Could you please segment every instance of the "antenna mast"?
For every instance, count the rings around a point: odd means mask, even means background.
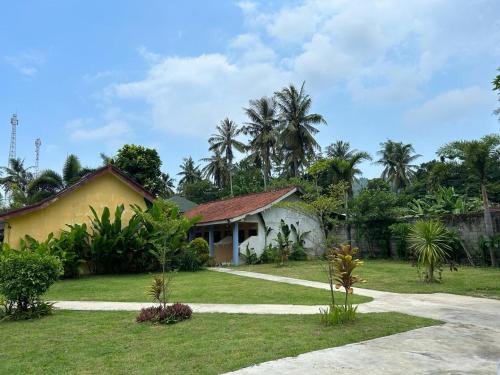
[[[35,174],[37,178],[39,174],[39,162],[40,152],[41,142],[40,138],[37,138],[35,141],[35,151],[36,155]]]
[[[16,158],[16,130],[18,125],[18,121],[17,114],[13,114],[10,121],[11,125],[11,139],[10,143],[9,156],[8,165],[11,166],[11,160]]]

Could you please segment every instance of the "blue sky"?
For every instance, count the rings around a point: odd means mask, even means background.
[[[350,141],[353,147],[375,154],[381,142],[390,139],[412,143],[423,161],[433,159],[436,148],[450,140],[475,138],[499,130],[499,122],[491,113],[498,104],[490,86],[500,62],[500,2],[493,0],[464,1],[460,0],[310,1],[62,1],[11,1],[3,4],[0,33],[0,160],[7,162],[11,114],[17,111],[20,121],[17,152],[30,165],[34,164],[34,140],[42,138],[41,168],[61,169],[65,156],[76,152],[84,165],[95,166],[100,163],[99,152],[113,154],[123,143],[134,143],[156,148],[162,157],[164,171],[175,176],[182,158],[191,154],[195,160],[208,156],[207,139],[219,121],[228,116],[240,124],[244,119],[242,108],[252,99],[268,94],[288,84],[306,82],[306,89],[313,98],[313,111],[324,115],[328,123],[317,136],[320,144],[325,146],[339,139]],[[380,172],[379,166],[367,162],[363,167],[365,177],[376,177]]]

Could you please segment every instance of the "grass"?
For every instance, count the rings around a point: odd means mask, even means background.
[[[500,299],[500,268],[483,268],[459,267],[458,272],[451,272],[446,268],[443,272],[443,279],[442,283],[427,284],[420,281],[416,269],[407,262],[384,260],[366,260],[363,266],[354,272],[368,281],[363,284],[357,284],[358,287],[402,293],[431,293],[440,292],[480,297]],[[302,262],[290,262],[288,266],[278,267],[272,264],[268,264],[249,266],[242,266],[237,269],[317,281],[327,282],[322,261],[304,261]]]
[[[318,316],[280,315],[195,314],[191,320],[170,326],[158,326],[134,323],[135,312],[81,312],[57,311],[54,315],[35,321],[9,322],[0,323],[0,329],[4,338],[8,338],[0,350],[0,373],[13,375],[46,373],[55,374],[214,374],[234,370],[261,362],[300,354],[305,352],[353,343],[439,323],[433,320],[394,313],[360,314],[358,320],[351,324],[326,328],[320,325]]]
[[[210,271],[200,271],[198,272],[179,272],[174,276],[170,301],[175,301],[191,303],[277,304],[297,304],[301,305],[328,304],[330,299],[328,291],[306,287],[249,278]],[[118,275],[92,276],[69,280],[62,280],[53,285],[44,297],[48,300],[80,300],[130,302],[141,302],[150,300],[145,293],[151,282],[154,275],[148,274],[137,274],[133,275]],[[370,297],[354,296],[351,303],[360,303],[370,301]]]

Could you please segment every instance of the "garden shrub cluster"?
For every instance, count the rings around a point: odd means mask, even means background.
[[[92,214],[90,225],[83,224],[69,225],[63,230],[58,238],[51,233],[45,241],[39,241],[27,235],[21,242],[19,250],[55,256],[61,260],[64,270],[63,277],[70,278],[87,273],[107,274],[112,273],[132,273],[156,271],[161,267],[155,252],[160,247],[169,246],[168,254],[167,269],[179,269],[193,271],[203,268],[208,263],[208,243],[203,239],[196,239],[187,244],[187,233],[196,220],[190,220],[181,216],[176,205],[163,200],[157,200],[146,211],[137,206],[132,207],[134,213],[126,225],[123,219],[123,215],[125,210],[123,205],[117,206],[113,214],[107,206],[99,216],[94,208],[90,207]],[[171,230],[177,230],[175,244],[163,243]]]
[[[143,308],[138,315],[135,320],[140,323],[144,322],[148,322],[162,324],[173,324],[185,320],[190,319],[192,315],[192,309],[187,305],[179,303],[175,303],[171,305],[163,306],[152,306],[147,308]]]
[[[0,255],[0,294],[3,299],[2,303],[3,307],[3,315],[10,319],[17,320],[34,318],[49,314],[51,312],[52,306],[41,299],[41,297],[63,272],[61,261],[55,256],[40,253],[25,251],[20,252],[11,250],[5,251]]]

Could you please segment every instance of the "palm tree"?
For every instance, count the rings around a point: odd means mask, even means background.
[[[415,253],[418,259],[418,265],[427,269],[426,282],[435,282],[434,273],[435,269],[448,258],[449,253],[452,249],[450,245],[450,234],[446,227],[441,222],[433,220],[420,220],[413,224],[410,229],[409,238],[410,247]]]
[[[274,153],[277,141],[277,127],[279,122],[276,116],[276,103],[274,99],[270,99],[265,96],[259,99],[250,101],[250,106],[244,110],[249,120],[243,128],[243,134],[252,136],[249,147],[252,151],[252,158],[260,162],[262,169],[265,190],[267,185],[271,176],[271,158]]]
[[[217,151],[224,155],[229,169],[229,176],[231,195],[233,195],[232,174],[232,164],[234,157],[233,149],[234,149],[240,152],[244,152],[246,148],[245,144],[235,139],[242,133],[242,129],[237,126],[232,120],[225,118],[217,127],[217,133],[213,134],[209,139],[210,146],[209,151]]]
[[[82,176],[82,172],[83,170],[80,162],[78,157],[74,154],[70,154],[66,159],[63,168],[63,179],[65,186],[71,185],[78,181]]]
[[[46,198],[55,194],[65,187],[64,179],[55,171],[49,169],[43,171],[30,183],[27,191],[28,199],[29,203],[34,203]]]
[[[201,161],[208,163],[203,167],[202,172],[204,176],[209,179],[212,178],[214,182],[217,187],[222,188],[225,184],[227,180],[228,172],[228,167],[225,159],[217,149],[211,157],[201,159]]]
[[[315,151],[321,148],[314,138],[314,135],[320,131],[312,125],[317,124],[327,124],[322,116],[318,114],[309,114],[312,100],[304,91],[305,81],[299,90],[292,84],[275,93],[278,108],[280,112],[280,122],[281,126],[280,141],[282,147],[285,154],[285,162],[291,167],[292,175],[298,177],[300,171],[314,155]]]
[[[383,165],[384,169],[381,176],[384,180],[391,184],[392,188],[396,191],[403,189],[409,185],[414,176],[417,166],[411,163],[422,155],[416,154],[413,147],[411,144],[404,144],[401,142],[396,142],[388,140],[381,144],[382,149],[378,153],[381,157],[376,163]]]
[[[442,147],[438,150],[437,154],[443,158],[447,158],[452,160],[456,158],[462,160],[467,169],[479,179],[480,186],[483,203],[485,228],[487,236],[492,237],[494,232],[487,190],[488,176],[488,171],[490,167],[500,162],[500,135],[496,134],[492,134],[483,137],[479,140],[467,141],[460,141],[452,142]],[[491,266],[496,266],[497,262],[493,246],[489,247]]]
[[[341,140],[339,140],[334,143],[328,146],[326,152],[328,157],[332,158],[336,158],[340,159],[345,160],[349,159],[353,154],[357,152],[357,150],[352,149],[351,151],[350,147],[350,143],[349,142],[345,142]]]
[[[14,201],[19,200],[18,204],[24,204],[24,201],[27,196],[28,187],[34,176],[31,170],[34,167],[24,167],[24,160],[17,158],[9,160],[9,165],[5,167],[0,167],[0,170],[6,175],[0,178],[0,185],[4,188],[6,195],[10,195],[12,199],[14,194],[16,195]]]
[[[161,177],[162,183],[162,187],[160,191],[159,195],[163,197],[169,197],[173,195],[174,193],[174,182],[175,180],[167,173],[162,173]]]
[[[183,158],[183,162],[180,166],[181,170],[182,171],[177,174],[183,177],[179,181],[179,188],[182,188],[184,185],[193,183],[201,180],[201,172],[199,171],[199,167],[195,165],[194,161],[191,156],[188,158]]]

